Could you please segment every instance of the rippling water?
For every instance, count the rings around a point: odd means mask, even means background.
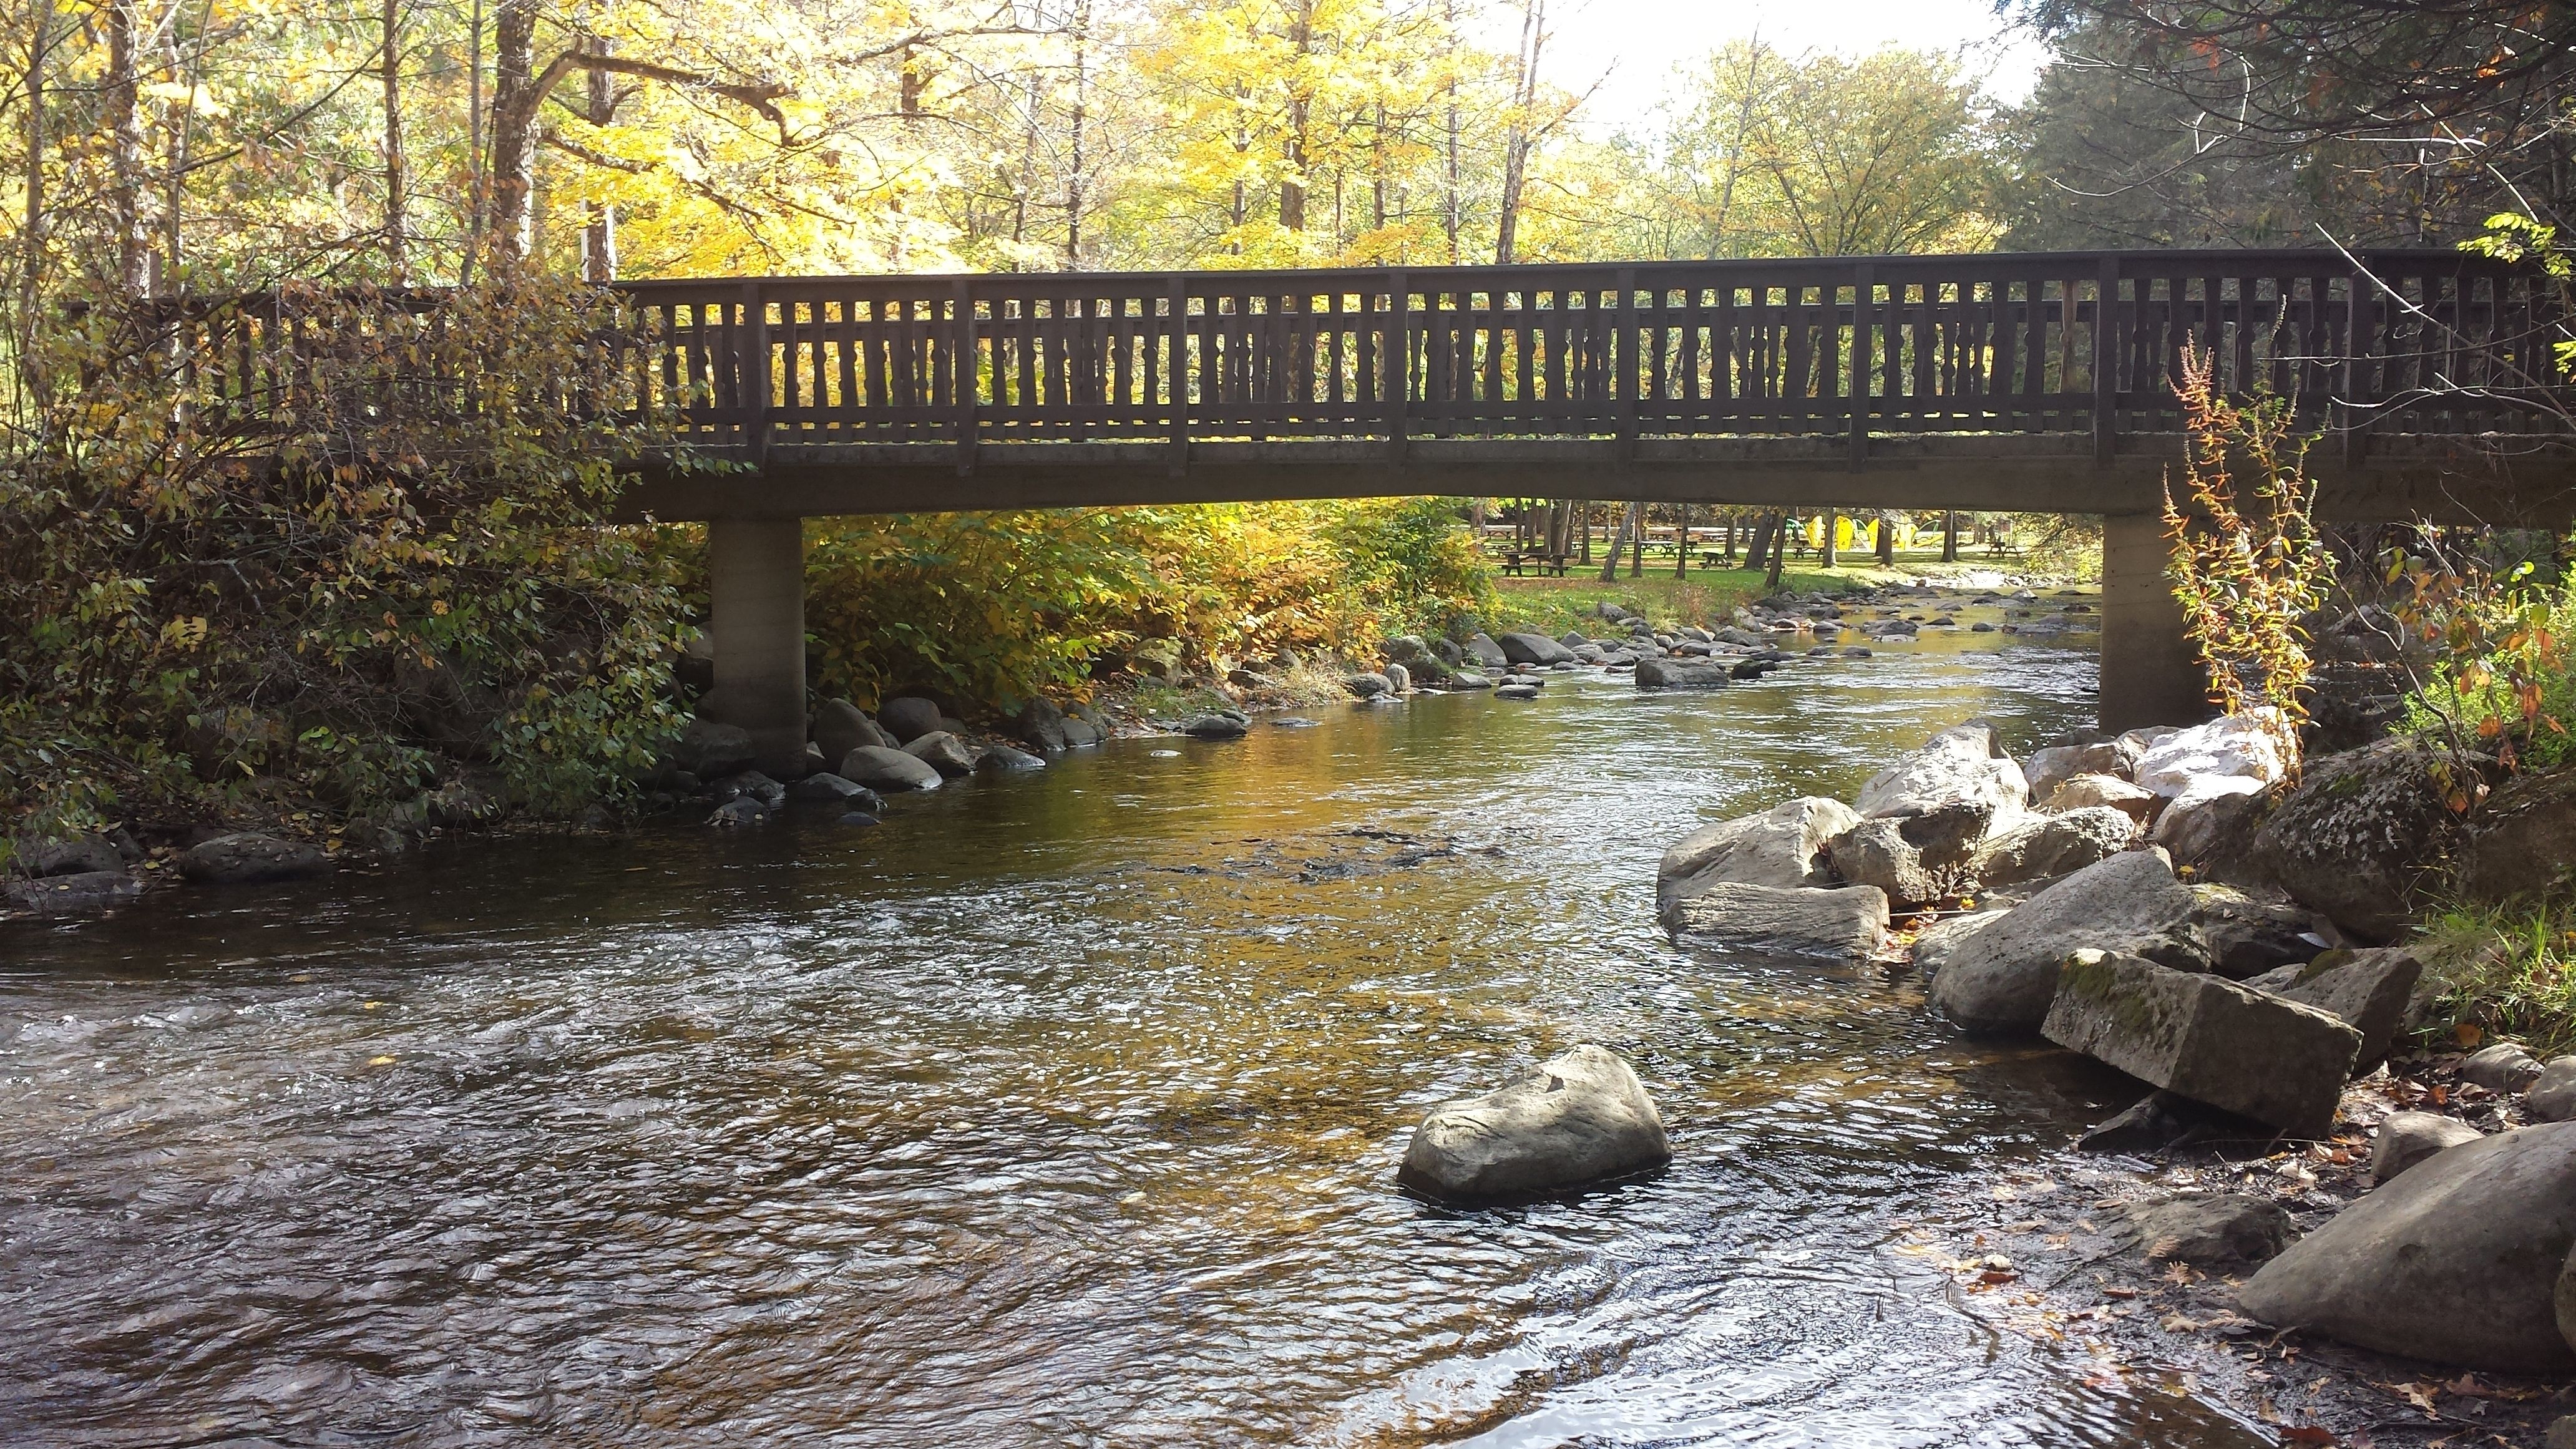
[[[1977,635],[1816,664],[1713,696],[1645,696],[1611,680],[1558,681],[1534,704],[1437,696],[1214,744],[1135,741],[898,803],[882,829],[848,833],[813,815],[734,835],[670,826],[623,840],[465,843],[400,869],[267,893],[170,893],[105,924],[0,928],[0,1435],[14,1443],[1133,1445],[2247,1445],[2266,1442],[2194,1401],[2090,1385],[2051,1349],[1988,1331],[1949,1300],[1946,1274],[1889,1248],[1969,1172],[2055,1148],[2095,1103],[2055,1058],[1966,1047],[1920,1019],[1920,991],[1886,977],[1675,951],[1651,927],[1654,857],[1690,826],[1804,791],[1842,795],[1937,724],[1985,713],[2022,746],[2089,717],[2090,655]],[[1677,1161],[1655,1180],[1523,1210],[1454,1214],[1397,1196],[1391,1174],[1420,1111],[1585,1039],[1626,1053],[1663,1104]]]

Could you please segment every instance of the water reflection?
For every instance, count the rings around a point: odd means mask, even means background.
[[[1801,790],[1842,795],[1935,724],[1983,713],[2021,745],[2089,716],[2090,657],[2058,648],[1933,639],[1707,696],[1648,697],[1612,682],[1557,683],[1536,703],[1437,697],[1161,756],[1137,742],[901,803],[881,830],[841,832],[822,814],[734,835],[675,827],[613,842],[477,844],[400,871],[269,894],[168,896],[108,924],[0,935],[0,1222],[11,1248],[0,1274],[0,1431],[16,1442],[127,1444],[372,1440],[392,1443],[2245,1445],[2262,1442],[2190,1401],[2088,1387],[2048,1350],[1988,1332],[1945,1300],[1946,1277],[1886,1248],[1964,1168],[2054,1145],[2090,1104],[2048,1059],[1973,1051],[1920,1021],[1918,991],[1876,975],[1676,953],[1650,930],[1653,857],[1690,826]],[[1565,1203],[1459,1215],[1396,1197],[1392,1169],[1420,1109],[1584,1039],[1627,1053],[1664,1103],[1678,1158],[1661,1177]]]

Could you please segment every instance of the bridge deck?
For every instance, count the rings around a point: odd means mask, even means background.
[[[2352,516],[2561,511],[2576,473],[2567,420],[2576,404],[2550,353],[2572,331],[2563,293],[2544,278],[2452,250],[2059,253],[1307,271],[860,277],[636,282],[621,289],[640,321],[631,386],[678,408],[689,453],[754,465],[753,475],[647,468],[630,504],[669,518],[1428,492],[2105,511],[2151,509],[2184,425],[2174,388],[2187,349],[2206,357],[2223,392],[2288,398],[2315,433],[2328,510]],[[292,330],[244,311],[240,393],[288,387],[250,335]]]

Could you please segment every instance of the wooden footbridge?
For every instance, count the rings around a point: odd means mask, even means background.
[[[650,281],[621,289],[642,315],[634,379],[679,407],[687,454],[752,465],[713,472],[647,459],[623,501],[629,516],[709,520],[719,702],[783,764],[805,739],[800,518],[839,514],[1411,494],[1565,496],[1807,508],[1954,508],[2106,515],[2103,718],[2121,726],[2196,709],[2201,693],[2164,577],[2161,480],[2181,456],[2180,364],[2188,349],[2208,358],[2223,391],[2284,397],[2318,439],[2309,460],[2326,518],[2564,521],[2576,496],[2575,399],[2552,354],[2572,333],[2566,289],[2543,276],[2454,251],[2279,250],[2012,254],[1497,267]]]
[[[2313,459],[2328,514],[2354,519],[2527,512],[2566,477],[2554,447],[2576,392],[2555,385],[2549,346],[2567,334],[2565,298],[2545,279],[2456,252],[2198,251],[1166,274],[1037,274],[642,282],[624,290],[655,322],[648,383],[681,403],[693,446],[758,466],[757,479],[657,475],[638,484],[632,505],[670,519],[1397,494],[1583,495],[1711,503],[2152,512],[2182,429],[2174,385],[2186,346],[2208,356],[2223,390],[2289,397],[2324,440]]]

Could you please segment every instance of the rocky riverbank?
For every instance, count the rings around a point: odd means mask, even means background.
[[[2034,1332],[2153,1347],[2146,1332],[2221,1341],[2239,1401],[2294,1442],[2391,1442],[2396,1433],[2480,1431],[2528,1444],[2576,1401],[2576,1056],[2545,1062],[2450,1018],[2445,985],[2405,943],[2412,910],[2439,888],[2501,898],[2548,885],[2576,831],[2576,793],[2565,780],[2517,779],[2479,808],[2460,810],[2461,765],[2401,739],[2313,759],[2294,783],[2278,720],[2241,716],[2193,727],[2064,740],[2017,762],[1982,722],[1949,728],[1875,777],[1849,802],[1807,797],[1700,829],[1665,852],[1658,901],[1675,941],[1919,971],[1931,1011],[1968,1036],[2041,1041],[2088,1055],[2134,1079],[2137,1100],[2001,1198],[2024,1206],[1925,1237],[1997,1319]]]
[[[1596,607],[1601,633],[1465,632],[1457,639],[1398,636],[1364,660],[1280,656],[1215,675],[1188,673],[1168,641],[1148,641],[1095,701],[1062,706],[1040,698],[976,726],[951,705],[919,694],[887,698],[873,714],[837,698],[816,705],[803,772],[785,780],[754,770],[748,733],[713,718],[694,718],[642,782],[626,811],[729,829],[753,827],[787,809],[824,813],[854,829],[887,819],[890,798],[965,783],[982,774],[1042,770],[1053,755],[1123,737],[1173,735],[1208,740],[1242,738],[1265,714],[1290,727],[1305,721],[1289,713],[1344,702],[1388,706],[1422,694],[1484,690],[1505,701],[1535,698],[1551,676],[1578,671],[1632,677],[1641,689],[1707,690],[1793,668],[1839,664],[1946,631],[2053,637],[2099,626],[2087,594],[1997,574],[1959,585],[1910,584],[1770,596],[1705,620],[1652,620],[1611,603]],[[337,822],[304,811],[241,826],[141,822],[81,840],[24,841],[0,889],[0,914],[59,918],[98,914],[166,885],[249,886],[384,863],[441,834],[532,830],[614,831],[631,817],[601,805],[569,821],[530,819],[517,808],[498,774],[466,765],[420,796],[378,816]],[[698,688],[710,682],[705,658],[691,656]]]

